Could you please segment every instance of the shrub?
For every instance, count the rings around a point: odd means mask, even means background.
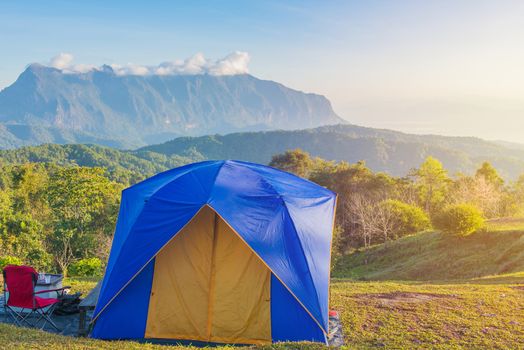
[[[3,256],[1,257],[0,258],[0,270],[3,270],[5,266],[10,265],[21,265],[23,264],[22,260],[17,257],[13,256]]]
[[[395,238],[398,238],[407,235],[413,234],[430,228],[430,220],[426,213],[420,208],[398,200],[387,200],[381,203],[382,205],[387,206],[389,211],[391,211],[394,219],[396,223],[394,233]]]
[[[451,234],[459,236],[467,236],[473,233],[482,227],[484,223],[484,218],[480,210],[475,206],[468,204],[459,204],[446,207],[442,212],[435,217],[434,224],[436,228],[447,234]]]
[[[97,276],[101,276],[103,271],[102,270],[102,264],[99,258],[93,257],[95,258],[88,258],[79,260],[71,264],[68,269],[68,273],[72,276],[88,277]]]

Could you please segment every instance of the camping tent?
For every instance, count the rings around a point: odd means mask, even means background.
[[[124,190],[112,248],[94,315],[92,337],[104,339],[152,339],[187,340],[222,343],[263,344],[278,341],[312,341],[325,342],[328,329],[328,304],[331,243],[336,195],[327,189],[288,173],[261,165],[237,161],[206,161],[176,168],[157,175]]]

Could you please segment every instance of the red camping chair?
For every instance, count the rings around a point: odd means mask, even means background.
[[[61,331],[51,319],[50,316],[59,302],[58,298],[62,296],[65,290],[71,287],[64,287],[59,289],[41,290],[35,292],[35,288],[38,278],[38,274],[34,268],[27,266],[23,266],[7,265],[3,271],[3,277],[5,285],[4,292],[4,307],[6,312],[14,319],[15,323],[19,326],[26,324],[32,327],[36,327],[41,320],[43,320],[42,329],[46,323],[51,324],[57,331]],[[50,292],[57,292],[57,298],[43,298],[36,295]],[[31,323],[28,318],[33,315],[40,317]],[[6,292],[10,292],[7,300],[6,296]]]

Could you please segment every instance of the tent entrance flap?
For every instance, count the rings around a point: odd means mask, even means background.
[[[177,236],[159,252],[155,260],[155,267],[147,320],[145,337],[149,338],[194,340],[210,342],[260,344],[271,343],[270,288],[271,273],[265,265],[212,208],[206,205]]]

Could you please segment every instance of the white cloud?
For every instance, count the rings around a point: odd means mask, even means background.
[[[52,58],[49,65],[52,67],[59,69],[65,69],[70,66],[74,58],[72,54],[66,53],[60,53]]]
[[[202,53],[198,53],[191,57],[184,60],[167,61],[162,63],[157,66],[147,66],[130,63],[122,65],[118,64],[111,64],[109,65],[117,75],[136,75],[140,76],[149,75],[195,75],[199,74],[222,75],[231,75],[244,74],[248,73],[248,66],[250,59],[250,55],[246,52],[236,51],[223,58],[215,61],[207,59]],[[61,53],[51,59],[49,66],[62,70],[65,73],[85,73],[94,70],[100,70],[103,68],[88,64],[73,64],[74,58],[72,54],[66,53]]]
[[[237,51],[230,54],[224,58],[218,61],[209,69],[209,73],[215,75],[229,75],[244,74],[248,73],[248,64],[250,60],[250,55],[246,52]]]
[[[110,65],[111,69],[112,68],[116,75],[136,75],[141,76],[148,75],[150,74],[150,70],[148,67],[129,63],[125,65],[113,64]]]

